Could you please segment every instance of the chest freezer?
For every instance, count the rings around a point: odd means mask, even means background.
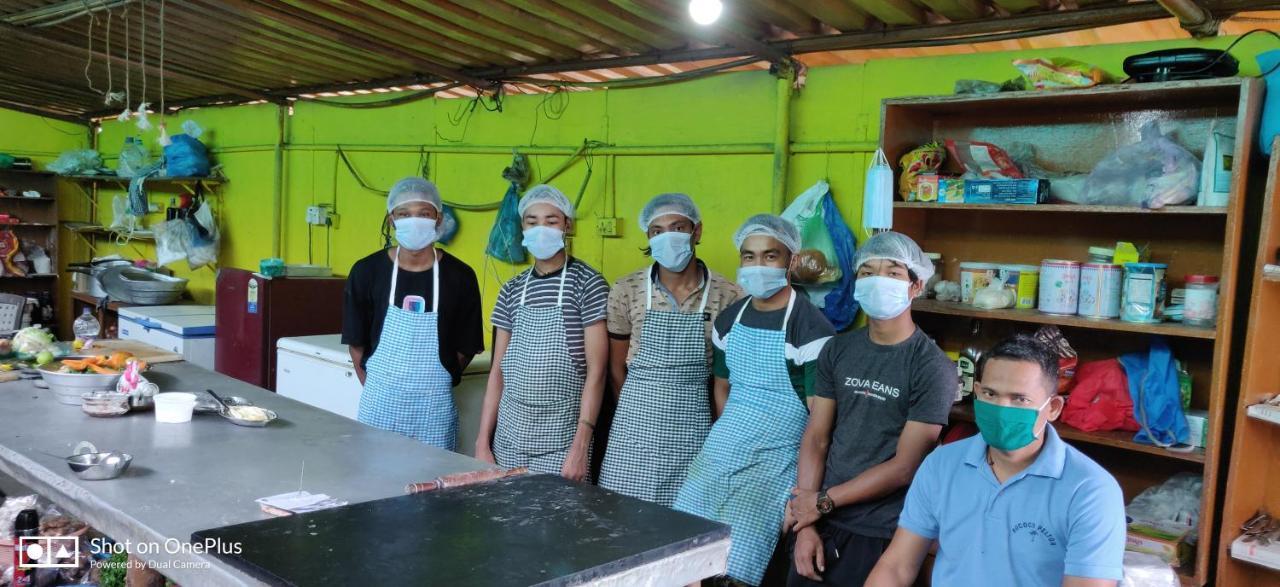
[[[347,346],[341,343],[339,334],[282,338],[278,341],[276,363],[276,391],[281,395],[354,420],[357,416],[363,387],[359,381]],[[472,456],[489,372],[489,353],[484,353],[476,357],[464,372],[460,384],[453,389],[454,401],[459,413],[458,450],[463,454]]]
[[[119,335],[121,339],[139,341],[183,356],[184,360],[203,368],[213,370],[215,350],[215,329],[214,306],[178,305],[174,306],[140,306],[121,308],[119,312]]]

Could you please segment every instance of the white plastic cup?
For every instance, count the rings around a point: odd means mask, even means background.
[[[154,402],[156,421],[162,423],[185,423],[191,421],[196,401],[195,394],[177,392],[155,394]]]

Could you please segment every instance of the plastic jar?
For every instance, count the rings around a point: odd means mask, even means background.
[[[1101,264],[1109,264],[1113,263],[1115,252],[1115,248],[1096,246],[1088,247],[1088,263]]]
[[[191,420],[196,402],[196,398],[194,394],[180,392],[158,393],[154,399],[156,421],[163,423],[185,423]]]
[[[937,253],[926,252],[925,256],[932,262],[934,270],[934,275],[925,283],[925,293],[926,297],[931,298],[935,297],[934,288],[935,284],[941,280],[943,275],[944,264],[943,259],[941,254]]]
[[[1129,263],[1124,265],[1124,279],[1122,296],[1121,319],[1126,322],[1145,323],[1159,323],[1162,319],[1164,299],[1164,280],[1168,265],[1161,263]]]
[[[1186,279],[1185,294],[1184,319],[1185,324],[1197,326],[1212,326],[1216,325],[1219,277],[1210,275],[1188,275]]]
[[[988,286],[996,276],[999,265],[991,263],[971,262],[961,262],[960,269],[961,301],[965,304],[971,304],[977,291]]]

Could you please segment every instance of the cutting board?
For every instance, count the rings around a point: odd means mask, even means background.
[[[94,341],[93,346],[86,351],[97,354],[115,352],[129,352],[139,359],[149,364],[156,364],[183,361],[183,356],[157,347],[133,340],[108,339]]]

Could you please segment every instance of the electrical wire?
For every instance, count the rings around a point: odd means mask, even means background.
[[[389,190],[375,187],[368,183],[357,170],[345,151],[341,146],[337,146],[336,150],[340,160],[360,187],[369,192],[385,197]],[[494,210],[500,207],[501,200],[489,203],[477,204],[464,204],[447,201],[442,202],[455,209],[459,210],[480,212]],[[422,148],[425,153],[425,147]]]
[[[546,87],[564,88],[569,87],[603,87],[612,88],[645,87],[666,84],[695,79],[727,70],[752,64],[764,59],[752,56],[716,65],[659,76],[631,78],[597,82],[588,82],[519,77],[505,79],[503,83],[518,83]]]

